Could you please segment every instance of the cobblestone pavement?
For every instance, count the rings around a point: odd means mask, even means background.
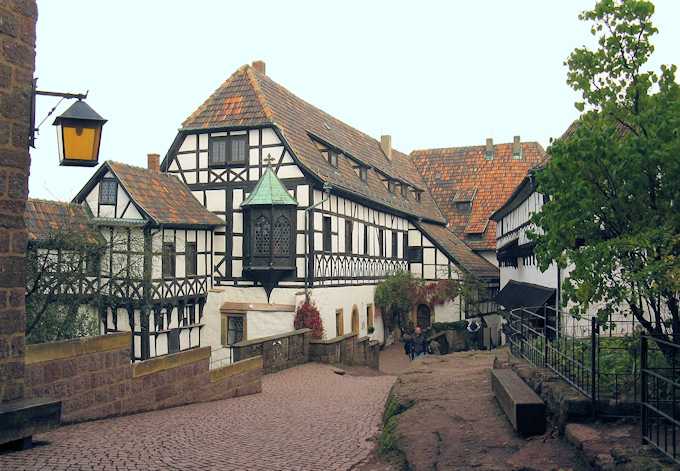
[[[67,426],[35,437],[38,446],[26,451],[0,454],[0,470],[31,469],[65,470],[70,469],[97,470],[121,469],[128,470],[180,469],[184,470],[211,469],[234,470],[346,470],[367,458],[374,443],[367,440],[378,431],[385,400],[395,378],[387,375],[375,376],[335,375],[330,366],[311,363],[263,377],[263,393],[255,395]]]

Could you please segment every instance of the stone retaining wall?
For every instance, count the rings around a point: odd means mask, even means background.
[[[322,363],[351,365],[368,366],[378,369],[379,346],[378,342],[371,342],[368,337],[357,338],[357,334],[352,333],[330,339],[320,340],[314,339],[310,340],[310,361],[316,361]]]
[[[235,361],[243,360],[257,356],[261,356],[263,360],[263,366],[265,374],[276,372],[285,369],[308,362],[309,360],[309,345],[311,337],[311,329],[300,329],[288,333],[246,341],[239,342],[232,347]]]
[[[26,398],[49,397],[62,402],[62,421],[68,423],[167,408],[185,404],[222,399],[261,392],[263,367],[262,357],[254,357],[219,369],[209,370],[210,347],[199,348],[130,364],[131,333],[122,333],[102,336],[28,346],[26,353]]]

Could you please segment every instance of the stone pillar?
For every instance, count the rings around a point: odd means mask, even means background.
[[[24,385],[25,278],[24,267],[27,236],[23,217],[28,191],[29,158],[28,141],[30,107],[35,59],[35,36],[37,16],[37,6],[35,0],[8,0],[0,2],[0,402],[23,398]]]

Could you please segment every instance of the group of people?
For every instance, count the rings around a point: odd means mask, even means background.
[[[428,346],[428,341],[426,336],[419,325],[412,331],[406,331],[402,333],[402,340],[404,344],[404,350],[411,360],[427,354]]]

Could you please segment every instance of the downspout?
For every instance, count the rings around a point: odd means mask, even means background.
[[[305,231],[309,232],[309,226],[308,219],[310,211],[319,206],[330,199],[330,193],[332,186],[326,181],[323,186],[323,192],[327,196],[320,201],[304,209],[304,219]],[[305,238],[304,251],[305,271],[304,284],[305,302],[308,303],[310,299],[309,291],[309,276],[308,257],[309,233]],[[312,229],[312,238],[315,232]]]

